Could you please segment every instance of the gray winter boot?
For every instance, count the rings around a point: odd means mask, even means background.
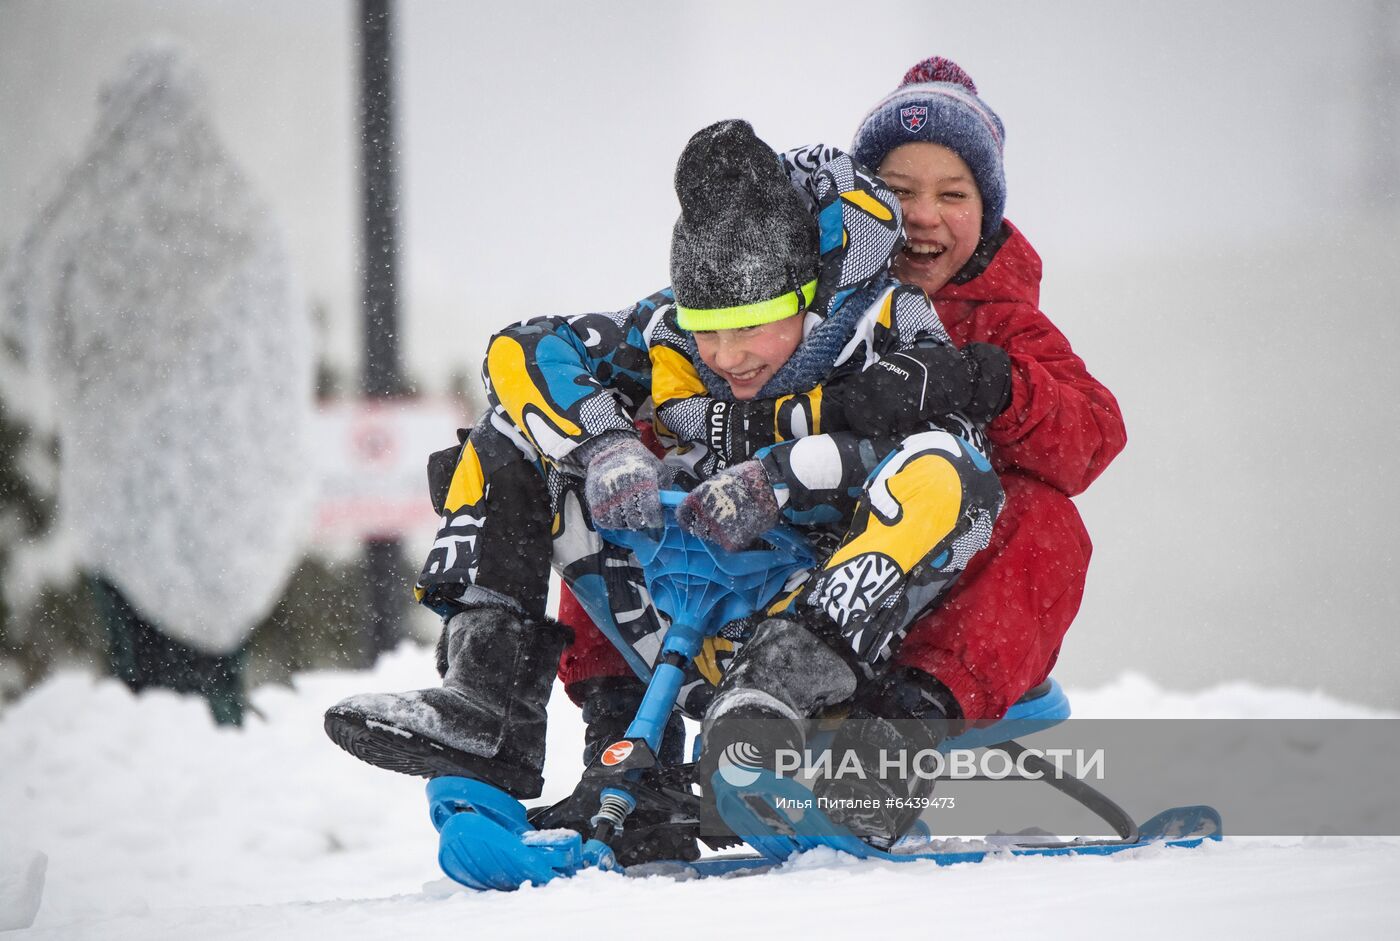
[[[437,653],[443,686],[403,693],[363,694],[349,697],[325,712],[325,731],[335,743],[363,761],[390,770],[423,777],[462,775],[496,785],[520,800],[536,797],[542,792],[547,705],[561,652],[570,635],[569,629],[551,620],[533,621],[503,607],[479,607],[460,612],[445,625]]]
[[[740,651],[720,686],[702,722],[703,750],[697,767],[699,784],[708,791],[712,774],[726,764],[772,769],[778,749],[802,749],[807,722],[825,708],[847,700],[856,692],[857,677],[845,660],[798,621],[776,616],[763,621]]]
[[[813,791],[830,818],[879,849],[889,849],[918,820],[934,788],[933,777],[920,773],[922,753],[932,753],[944,738],[956,733],[962,725],[957,701],[940,681],[916,668],[903,666],[891,669],[878,683],[861,691],[852,710],[834,737],[831,746],[832,767],[839,770],[814,782]]]

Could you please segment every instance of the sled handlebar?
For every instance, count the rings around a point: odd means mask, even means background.
[[[753,548],[733,552],[681,530],[674,513],[686,495],[683,491],[669,490],[660,493],[666,523],[659,531],[599,530],[604,538],[630,549],[638,560],[655,606],[675,624],[687,624],[702,638],[716,634],[724,624],[752,613],[773,599],[794,572],[814,566],[816,559],[803,536],[793,527],[781,523],[764,534]]]

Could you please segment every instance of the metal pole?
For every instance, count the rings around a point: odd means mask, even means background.
[[[363,200],[363,354],[362,393],[367,400],[404,394],[398,339],[397,260],[397,219],[398,197],[396,184],[392,42],[392,0],[360,0],[360,99]],[[399,570],[399,544],[397,539],[374,539],[366,541],[364,559],[367,574],[368,620],[366,631],[367,660],[372,661],[379,653],[392,647],[400,636],[399,621],[404,593]]]
[[[364,266],[363,270],[364,354],[363,392],[367,397],[400,395],[404,390],[399,360],[397,286],[397,210],[391,20],[392,0],[361,0],[361,138],[363,174]]]

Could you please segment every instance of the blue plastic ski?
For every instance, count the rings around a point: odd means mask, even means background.
[[[1177,807],[1158,814],[1141,825],[1134,840],[988,845],[985,849],[921,850],[907,842],[890,853],[872,848],[815,810],[797,814],[774,809],[780,802],[793,807],[810,803],[810,791],[795,781],[766,776],[750,789],[731,789],[720,797],[725,820],[761,853],[724,855],[692,862],[655,862],[626,870],[628,875],[666,875],[699,878],[774,869],[801,852],[825,846],[861,859],[877,859],[900,863],[930,861],[942,866],[1015,856],[1109,855],[1150,845],[1193,848],[1206,840],[1221,840],[1223,833],[1220,816],[1213,808],[1201,805]],[[464,778],[442,777],[428,783],[431,817],[440,834],[439,862],[444,872],[459,883],[477,889],[511,890],[527,883],[538,885],[591,868],[620,871],[608,846],[569,830],[535,831],[526,820],[524,806],[490,785]]]
[[[1139,840],[1129,843],[1046,845],[999,845],[977,850],[919,851],[883,853],[862,844],[861,857],[902,862],[930,861],[940,866],[980,862],[986,859],[1026,856],[1108,855],[1152,845],[1186,848],[1196,847],[1206,840],[1220,840],[1222,836],[1219,813],[1207,806],[1196,805],[1173,808],[1156,815],[1141,826]],[[627,869],[627,875],[663,874],[706,878],[741,873],[756,874],[774,869],[783,863],[758,854],[734,854],[718,856],[689,863],[661,863]]]
[[[772,868],[803,852],[823,847],[834,849],[860,859],[877,859],[895,862],[933,861],[939,865],[979,862],[989,858],[1020,856],[1108,855],[1151,845],[1190,848],[1206,840],[1220,840],[1224,834],[1221,819],[1216,809],[1203,805],[1182,806],[1163,811],[1140,825],[1132,839],[997,844],[975,849],[921,850],[907,842],[891,851],[876,850],[814,809],[796,811],[780,808],[809,807],[812,793],[798,782],[764,773],[756,783],[742,789],[730,787],[716,777],[717,796],[721,813],[727,824],[760,854],[721,856],[688,864],[697,875],[706,876]]]

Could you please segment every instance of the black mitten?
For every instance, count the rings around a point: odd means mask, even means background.
[[[963,410],[965,415],[977,422],[990,422],[1002,413],[1011,403],[1012,393],[1010,357],[1005,350],[992,344],[980,343],[968,343],[961,352],[973,372],[973,392],[970,400]]]
[[[866,436],[914,431],[930,417],[962,410],[972,398],[972,372],[959,350],[951,346],[929,346],[909,349],[890,354],[844,382],[827,390],[828,406],[839,405],[847,427]]]
[[[826,391],[831,404],[838,406],[849,429],[867,435],[913,432],[928,420],[957,411],[978,422],[986,422],[1004,410],[1010,399],[1010,361],[1003,349],[987,344],[974,343],[962,350],[946,345],[916,347],[890,354],[846,381]]]

